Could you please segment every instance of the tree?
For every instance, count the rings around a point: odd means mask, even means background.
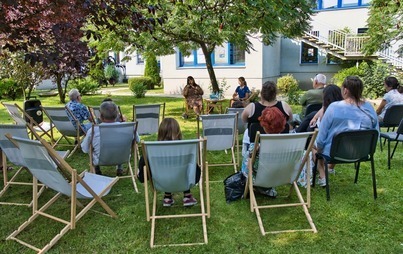
[[[21,51],[25,52],[25,59],[33,65],[38,62],[42,64],[46,71],[56,82],[58,86],[60,101],[64,103],[68,79],[85,74],[90,52],[88,46],[82,37],[99,39],[99,35],[90,30],[83,29],[88,22],[104,29],[114,30],[117,22],[126,29],[131,28],[139,32],[152,29],[152,24],[135,9],[138,1],[130,0],[67,0],[63,1],[47,0],[36,1],[28,0],[5,0],[0,3],[0,13],[2,17],[0,21],[0,44],[3,49],[7,49],[12,52]],[[63,90],[62,81],[66,82]]]
[[[145,54],[145,63],[144,76],[149,77],[151,78],[153,83],[152,88],[154,88],[154,85],[158,85],[159,86],[161,81],[160,72],[160,70],[158,64],[157,59],[154,53],[150,52],[149,52]]]
[[[216,47],[226,42],[230,42],[247,51],[253,50],[249,37],[259,37],[264,44],[271,45],[278,36],[295,37],[300,35],[309,28],[310,15],[315,1],[306,1],[294,0],[286,1],[268,0],[250,1],[228,0],[218,0],[214,1],[200,0],[178,1],[172,0],[170,1],[160,1],[157,6],[147,8],[148,13],[144,13],[152,23],[160,24],[153,27],[150,33],[143,33],[139,35],[127,36],[127,30],[123,31],[131,44],[135,44],[139,51],[154,52],[159,55],[172,53],[174,47],[178,47],[182,53],[186,54],[190,50],[201,48],[205,58],[207,68],[214,92],[220,91],[212,63],[211,55]]]
[[[364,47],[365,53],[369,55],[379,50],[383,50],[389,48],[393,45],[397,45],[398,47],[396,53],[403,57],[403,25],[402,21],[403,13],[403,2],[400,0],[372,0],[369,13],[367,34],[370,37]]]

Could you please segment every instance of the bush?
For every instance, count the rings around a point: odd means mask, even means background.
[[[340,87],[347,76],[353,76],[351,75],[362,77],[364,72],[363,71],[361,67],[350,67],[352,68],[343,69],[335,74],[332,79],[332,82],[337,85]]]
[[[146,56],[144,75],[146,77],[150,77],[152,81],[152,85],[151,86],[149,89],[154,89],[154,85],[160,86],[161,79],[160,74],[160,72],[156,57],[153,53],[147,53]]]
[[[298,81],[290,74],[285,75],[287,76],[280,77],[277,81],[277,87],[280,92],[284,94],[287,94],[287,100],[289,104],[299,104],[300,94],[301,96],[301,90],[298,85]]]
[[[147,77],[137,77],[135,78],[130,78],[128,82],[129,84],[129,88],[133,93],[136,98],[141,98],[145,97],[145,94],[147,90],[147,88],[151,86],[152,82],[153,82],[151,78]]]
[[[23,95],[23,90],[21,86],[18,86],[18,85],[15,80],[8,78],[4,79],[0,79],[0,99],[5,98],[10,98],[13,100]]]
[[[389,76],[392,70],[389,66],[384,63],[380,61],[374,61],[376,62],[363,63],[359,66],[363,69],[363,74],[362,78],[364,85],[363,97],[368,98],[378,98],[383,96],[385,92],[384,85],[384,81],[385,77]]]
[[[94,93],[98,90],[99,86],[98,82],[94,80],[90,77],[85,77],[87,78],[81,78],[70,81],[69,86],[71,88],[76,88],[80,93],[81,94],[89,94]]]
[[[117,83],[119,78],[120,74],[119,70],[116,68],[114,64],[108,64],[106,68],[105,69],[105,77],[108,81],[109,83],[113,85]]]

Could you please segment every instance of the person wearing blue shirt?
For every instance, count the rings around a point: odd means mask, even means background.
[[[372,105],[363,99],[362,94],[364,86],[362,81],[356,76],[348,76],[344,81],[342,85],[342,95],[344,100],[331,103],[326,110],[324,114],[319,126],[319,132],[316,141],[316,149],[325,155],[329,156],[332,143],[333,136],[341,132],[352,130],[375,129],[379,129],[378,117]],[[319,160],[318,169],[320,176],[317,183],[321,186],[326,186],[325,174],[324,169],[324,164],[323,160]]]
[[[231,104],[232,106],[232,102],[235,101],[244,101],[248,99],[251,93],[251,92],[244,77],[240,77],[238,78],[238,82],[239,86],[236,89],[234,95],[233,93],[233,98]]]
[[[91,121],[91,116],[89,111],[87,107],[83,104],[81,102],[82,97],[77,89],[74,89],[70,90],[69,95],[70,100],[66,105],[69,109],[74,115],[75,118],[79,121],[81,126],[84,130],[86,132],[88,131],[87,130],[91,128],[92,123],[88,123],[84,124],[84,120],[88,120]],[[76,122],[71,119],[70,119],[75,127],[77,128],[76,123]]]

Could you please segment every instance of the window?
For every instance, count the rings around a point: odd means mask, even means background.
[[[318,0],[316,1],[317,5],[317,10],[326,10],[340,8],[354,8],[363,6],[367,6],[369,5],[371,0]]]
[[[241,49],[235,45],[231,43],[226,43],[218,47],[217,46],[211,56],[213,65],[216,66],[230,66],[234,65],[243,66],[245,65],[245,51]],[[179,62],[180,67],[201,66],[205,66],[206,62],[205,57],[201,49],[197,49],[199,50],[195,50],[189,51],[187,55],[179,51]]]
[[[144,64],[144,60],[141,54],[137,53],[137,64]]]
[[[318,49],[310,45],[303,42],[301,44],[301,62],[302,64],[307,63],[318,63]]]

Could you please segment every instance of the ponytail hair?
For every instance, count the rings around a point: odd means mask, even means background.
[[[389,77],[386,77],[384,81],[387,86],[392,88],[393,89],[399,89],[400,84],[399,83],[397,79],[398,78],[396,78],[392,76],[387,76]]]

